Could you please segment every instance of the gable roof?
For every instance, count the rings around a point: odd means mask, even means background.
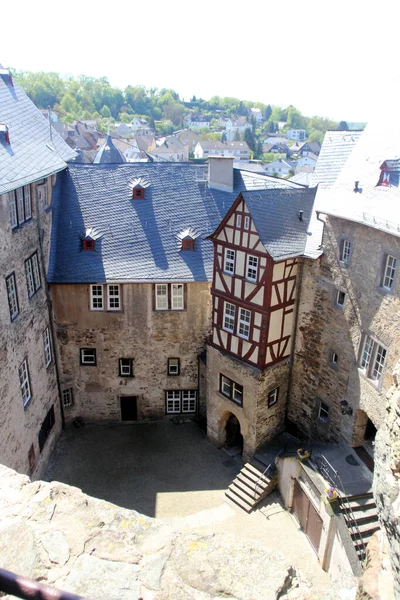
[[[237,149],[241,149],[249,151],[248,144],[244,141],[231,141],[223,142],[215,140],[201,140],[197,143],[200,144],[203,149],[208,150],[227,150],[231,149],[233,150]]]
[[[315,170],[311,178],[310,185],[320,185],[320,187],[329,187],[333,185],[361,135],[362,131],[328,131],[325,135],[320,153],[316,165]]]
[[[98,151],[95,157],[93,162],[96,164],[100,163],[102,164],[106,163],[110,164],[121,163],[126,162],[124,157],[120,151],[115,146],[109,133],[108,133],[104,143],[102,147]]]
[[[241,194],[248,208],[261,241],[269,255],[276,261],[301,256],[305,256],[315,258],[323,252],[319,248],[321,241],[321,231],[310,229],[312,224],[313,210],[316,188],[302,188],[298,189],[277,189],[257,191],[246,191]],[[300,211],[303,211],[301,221],[299,217]],[[313,236],[313,244],[308,242]]]
[[[66,167],[66,161],[74,157],[75,153],[53,129],[50,138],[50,127],[48,122],[15,81],[6,83],[0,76],[0,123],[8,126],[10,145],[0,143],[0,195],[24,185],[41,179]]]
[[[234,169],[234,189],[231,193],[209,188],[206,182],[207,167],[186,163],[125,163],[117,165],[104,164],[93,165],[71,164],[66,172],[59,176],[53,191],[53,222],[48,277],[50,282],[69,283],[108,282],[211,281],[213,265],[213,245],[205,237],[214,231],[241,191],[250,189],[297,188],[296,184],[264,175]],[[198,233],[195,250],[188,255],[180,252],[176,242],[178,234],[189,227]],[[81,252],[81,240],[88,228],[94,228],[103,235],[94,253]],[[129,185],[140,176],[150,182],[143,200],[133,201]]]

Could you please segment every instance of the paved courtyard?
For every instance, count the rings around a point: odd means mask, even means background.
[[[329,576],[323,572],[311,547],[292,516],[282,507],[279,494],[275,492],[261,503],[258,509],[249,515],[225,502],[224,492],[241,468],[240,463],[209,443],[197,425],[190,422],[179,425],[166,421],[113,426],[102,425],[90,426],[80,429],[69,428],[63,432],[53,453],[44,480],[56,480],[78,487],[88,494],[153,517],[159,518],[179,529],[207,533],[229,533],[260,543],[270,550],[282,552],[293,565],[301,570],[312,583],[313,591],[320,593],[330,585]]]

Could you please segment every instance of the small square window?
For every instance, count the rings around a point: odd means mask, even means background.
[[[338,364],[339,359],[339,355],[335,352],[332,352],[331,355],[331,363],[337,366]]]
[[[194,239],[190,238],[186,239],[183,239],[182,242],[182,250],[194,250]]]
[[[168,358],[168,375],[172,376],[176,376],[180,374],[180,359],[178,358]]]
[[[96,349],[82,348],[81,347],[80,352],[81,365],[95,366],[96,364]]]
[[[346,293],[341,290],[337,290],[336,298],[336,302],[337,306],[343,307],[345,303]]]
[[[279,392],[279,388],[276,388],[271,391],[268,394],[267,400],[268,408],[270,408],[278,402]]]
[[[86,251],[91,251],[95,250],[95,240],[91,239],[83,239],[82,242],[82,249]]]
[[[107,286],[108,306],[108,310],[112,311],[116,311],[121,310],[120,286],[119,284],[118,284],[109,284]]]
[[[140,187],[137,187],[133,189],[133,198],[136,199],[144,199],[144,188]]]
[[[225,249],[224,271],[229,274],[234,274],[235,268],[235,250]]]
[[[90,286],[90,306],[91,310],[103,310],[104,308],[103,285],[99,284],[95,284]]]
[[[133,377],[133,359],[131,358],[120,358],[119,361],[119,376],[124,377]]]
[[[329,406],[325,403],[321,401],[319,406],[318,417],[319,421],[326,424],[328,422],[329,414]]]
[[[62,391],[62,399],[63,407],[66,408],[70,408],[73,404],[73,395],[72,388],[67,388]]]
[[[220,375],[220,385],[219,390],[221,394],[222,394],[240,406],[243,406],[243,386],[240,385],[221,374]]]

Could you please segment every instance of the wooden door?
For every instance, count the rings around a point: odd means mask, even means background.
[[[316,552],[318,552],[322,530],[322,519],[306,494],[296,478],[294,485],[294,489],[292,509],[302,528]]]

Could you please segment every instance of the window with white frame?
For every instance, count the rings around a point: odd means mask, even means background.
[[[120,358],[119,361],[119,376],[124,377],[133,377],[133,359],[131,358]]]
[[[234,332],[236,306],[228,302],[224,302],[224,315],[223,328],[228,331],[233,332]]]
[[[197,390],[175,390],[171,391],[165,391],[166,403],[166,414],[195,413],[197,408]]]
[[[383,371],[387,355],[387,350],[382,345],[369,335],[365,334],[362,342],[359,365],[365,376],[378,384],[381,380]]]
[[[255,282],[257,281],[258,267],[258,257],[249,255],[247,257],[247,264],[246,275],[247,279]]]
[[[250,329],[251,311],[241,308],[239,309],[238,330],[237,332],[240,337],[247,339],[249,339]]]
[[[25,359],[19,367],[18,371],[19,377],[20,386],[23,402],[24,407],[27,405],[31,398],[31,390],[29,374],[28,365],[27,359]]]
[[[237,228],[241,228],[242,222],[242,216],[241,214],[237,214],[236,217],[236,226]]]
[[[351,241],[347,239],[343,239],[341,242],[340,251],[340,261],[346,264],[350,262],[351,248]]]
[[[15,278],[15,274],[11,273],[6,279],[6,287],[9,307],[11,322],[15,319],[19,313],[19,309],[17,291]]]
[[[328,422],[329,418],[329,407],[325,402],[321,401],[320,402],[318,412],[318,420],[323,423],[325,424]]]
[[[103,285],[94,284],[90,286],[90,306],[91,310],[104,310],[104,300]]]
[[[45,363],[46,369],[52,362],[52,353],[50,335],[49,327],[46,327],[46,328],[43,333],[44,353],[45,359]]]
[[[390,255],[385,255],[385,262],[382,282],[382,286],[385,290],[392,291],[397,267],[397,259]]]
[[[231,400],[237,404],[241,406],[243,405],[243,387],[224,375],[220,373],[220,387],[219,389],[220,393],[227,397]]]
[[[108,310],[113,311],[121,309],[120,286],[119,284],[107,284]]]
[[[27,283],[28,295],[30,299],[41,287],[40,273],[38,261],[38,256],[36,251],[33,255],[28,258],[25,262],[25,267]]]
[[[9,193],[8,198],[9,196],[10,218],[11,228],[14,229],[32,218],[32,206],[31,201],[30,184],[17,189]]]
[[[32,211],[31,196],[30,185],[26,185],[23,189],[24,199],[24,204],[25,220],[29,220],[32,216]]]
[[[155,310],[184,310],[185,306],[185,284],[180,284],[177,283],[173,284],[155,284]]]
[[[72,388],[67,388],[62,391],[62,399],[63,407],[66,408],[70,408],[73,404],[73,393]]]
[[[180,374],[180,359],[178,358],[168,358],[168,375],[171,376],[176,376]]]
[[[268,393],[267,402],[268,408],[272,407],[274,405],[278,402],[279,392],[279,388],[276,388],[274,389]]]
[[[86,348],[81,348],[80,351],[80,361],[81,365],[94,366],[96,365],[96,349]]]
[[[339,307],[343,307],[345,303],[346,296],[345,292],[341,290],[337,290],[336,293],[336,305]]]
[[[236,251],[225,248],[224,270],[226,273],[233,274],[235,270],[235,252]]]
[[[249,216],[245,216],[244,219],[244,229],[248,230],[250,226],[250,218]]]

